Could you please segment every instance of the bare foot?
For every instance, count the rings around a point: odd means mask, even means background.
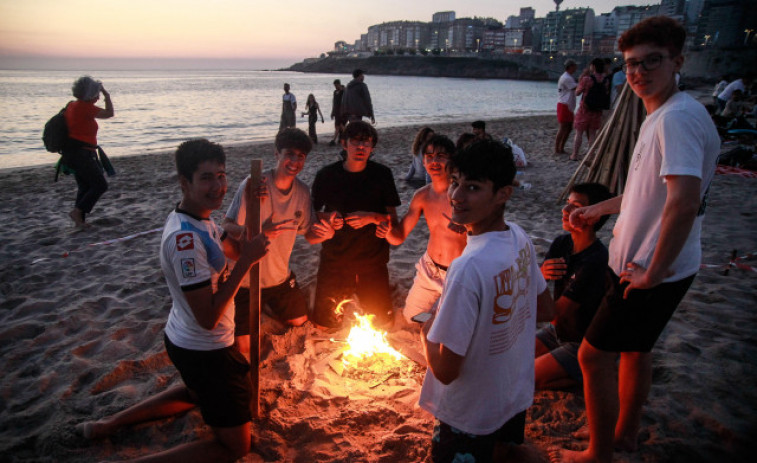
[[[83,213],[80,209],[76,208],[69,212],[69,217],[73,220],[75,228],[78,230],[82,230],[90,227],[90,225],[85,222]]]
[[[89,439],[96,439],[108,436],[110,433],[106,426],[98,421],[89,421],[77,424],[75,428],[84,438]]]
[[[587,453],[589,451],[577,451],[555,448],[551,448],[548,452],[551,463],[595,463],[597,460]]]

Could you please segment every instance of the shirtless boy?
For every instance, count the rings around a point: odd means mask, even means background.
[[[455,145],[447,136],[435,135],[423,149],[423,164],[431,179],[431,183],[417,190],[411,201],[407,212],[396,228],[390,228],[390,221],[384,222],[379,228],[379,236],[383,235],[392,246],[402,244],[423,215],[429,228],[429,239],[426,251],[415,266],[417,270],[413,285],[408,294],[402,316],[408,321],[419,313],[430,311],[440,296],[448,268],[451,262],[461,254],[466,244],[465,228],[451,222],[452,209],[447,194],[450,181],[446,169],[447,160],[455,153]]]

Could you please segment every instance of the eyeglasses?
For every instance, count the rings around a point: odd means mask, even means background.
[[[373,139],[352,139],[352,138],[348,140],[349,144],[356,147],[360,146],[364,146],[368,147],[372,146],[373,141],[371,140]]]
[[[640,65],[646,72],[652,71],[660,67],[662,60],[669,57],[656,53],[648,56],[642,60],[629,60],[622,64],[621,68],[625,74],[638,72]]]

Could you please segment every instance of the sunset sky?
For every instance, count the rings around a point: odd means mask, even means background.
[[[493,17],[503,22],[510,15],[518,15],[520,6],[533,6],[539,18],[555,8],[552,0],[370,0],[317,0],[313,1],[227,0],[0,0],[0,68],[11,66],[19,61],[28,63],[58,61],[62,58],[182,58],[249,59],[279,65],[287,65],[332,49],[335,41],[342,40],[352,43],[371,25],[393,20],[413,20],[430,21],[434,12],[452,10],[460,17],[484,16]],[[597,14],[610,11],[613,7],[634,2],[615,0],[564,0],[561,9],[591,6]]]

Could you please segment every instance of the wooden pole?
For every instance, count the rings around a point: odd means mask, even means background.
[[[260,417],[259,402],[260,393],[259,389],[260,339],[260,286],[259,282],[260,274],[259,263],[255,263],[249,270],[250,292],[249,312],[250,332],[250,370],[249,374],[252,387],[252,395],[250,405],[251,415],[256,419]],[[251,162],[246,214],[246,227],[248,239],[260,233],[261,229],[260,216],[260,201],[255,193],[260,185],[262,172],[262,160],[254,158]]]

